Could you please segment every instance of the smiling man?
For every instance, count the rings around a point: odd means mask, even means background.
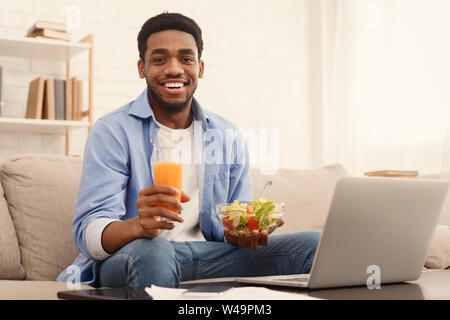
[[[252,188],[246,144],[242,133],[229,121],[203,108],[194,97],[199,79],[203,77],[205,65],[202,59],[203,43],[201,31],[195,21],[181,14],[163,13],[145,21],[138,36],[139,61],[137,66],[140,78],[145,79],[147,87],[135,100],[97,120],[90,133],[86,146],[82,174],[72,227],[76,242],[81,252],[73,264],[59,275],[58,281],[70,281],[77,266],[82,283],[98,286],[117,287],[141,287],[155,285],[177,287],[181,281],[208,278],[303,273],[309,272],[318,242],[321,233],[309,231],[270,236],[264,231],[253,230],[251,236],[234,236],[225,231],[215,211],[215,204],[252,200]],[[155,184],[153,178],[153,148],[155,144],[166,147],[179,149],[187,156],[183,158],[183,180],[180,200],[173,196],[179,191],[166,185]],[[236,134],[226,135],[230,130]]]
[[[144,54],[138,62],[139,74],[141,78],[145,78],[147,83],[150,105],[154,106],[153,111],[157,119],[163,117],[169,121],[171,117],[184,118],[190,118],[190,107],[193,95],[197,87],[198,81],[203,75],[204,63],[199,58],[196,48],[196,42],[192,35],[176,30],[166,30],[151,34],[147,41],[147,49]]]

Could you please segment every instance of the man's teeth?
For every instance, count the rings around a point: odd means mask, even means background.
[[[168,88],[180,88],[184,86],[183,83],[165,83],[164,86]]]

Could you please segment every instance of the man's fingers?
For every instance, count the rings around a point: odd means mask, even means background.
[[[243,231],[239,231],[239,235],[238,242],[240,248],[246,248],[248,247],[247,243],[247,239],[246,239],[247,237]]]
[[[172,222],[170,222],[163,220],[158,220],[160,221],[156,221],[156,227],[159,229],[163,229],[170,230],[174,228],[175,226],[176,225]]]
[[[254,250],[258,249],[259,245],[264,246],[268,246],[269,242],[269,236],[267,230],[257,231],[259,230],[254,230],[249,234],[247,234],[243,231],[239,231],[237,236],[230,234],[228,229],[224,227],[224,235],[229,242],[233,243],[241,248],[250,248]]]
[[[165,220],[147,219],[140,222],[143,229],[147,232],[151,232],[151,231],[164,229],[169,230],[173,229],[176,225],[172,222],[168,221]]]
[[[191,200],[190,196],[182,191],[181,200],[182,203],[187,202]]]
[[[253,230],[251,233],[250,237],[251,239],[250,247],[254,250],[256,250],[258,247],[260,235],[258,231],[257,230]]]
[[[182,211],[183,208],[180,201],[173,197],[165,194],[159,193],[155,194],[154,194],[147,196],[140,197],[136,202],[137,207],[140,208],[144,206],[148,206],[161,205],[173,208],[178,211]]]
[[[267,231],[265,230],[261,230],[259,234],[259,241],[260,245],[264,246],[268,246],[269,242],[269,236]]]
[[[168,195],[174,196],[179,194],[179,191],[175,188],[171,186],[165,185],[154,184],[150,186],[143,189],[139,192],[139,197],[144,196],[148,196],[157,193],[164,193]]]
[[[165,218],[168,220],[180,222],[180,223],[184,221],[183,217],[175,211],[168,209],[164,207],[145,207],[147,208],[139,209],[138,211],[139,217],[144,219],[148,217],[148,218],[152,218],[159,217]]]

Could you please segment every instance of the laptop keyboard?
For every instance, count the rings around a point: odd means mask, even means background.
[[[283,281],[292,282],[290,281],[299,282],[308,282],[309,278],[305,277],[298,277],[296,278],[282,278],[272,279],[272,281]]]

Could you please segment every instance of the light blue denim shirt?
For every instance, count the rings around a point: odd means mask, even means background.
[[[147,88],[135,100],[97,120],[91,130],[86,145],[83,167],[72,227],[76,244],[81,252],[74,262],[58,276],[57,281],[79,281],[84,284],[95,284],[100,263],[91,256],[86,247],[85,232],[88,225],[95,219],[108,218],[124,220],[138,215],[136,203],[140,190],[153,184],[153,178],[151,161],[153,145],[159,129],[148,99]],[[194,97],[192,105],[194,120],[194,135],[195,161],[199,177],[201,211],[200,218],[200,228],[207,241],[224,241],[223,230],[219,219],[215,212],[215,204],[230,202],[235,200],[252,201],[252,186],[249,168],[249,159],[245,140],[241,131],[229,121],[202,108]]]

